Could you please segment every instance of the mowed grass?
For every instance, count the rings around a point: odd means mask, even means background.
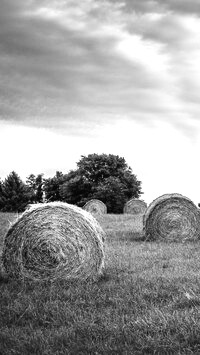
[[[7,281],[2,279],[0,286],[0,354],[4,355],[42,354],[46,355],[71,354],[188,354],[200,354],[200,242],[188,242],[183,244],[158,242],[143,242],[142,237],[142,216],[120,215],[105,215],[97,218],[107,234],[105,269],[103,276],[95,283],[71,283],[62,281],[52,284],[48,282],[42,283],[30,282],[21,283],[17,280]],[[0,214],[0,247],[10,221],[15,217],[10,214]]]

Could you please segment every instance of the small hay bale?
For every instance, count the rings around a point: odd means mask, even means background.
[[[97,199],[92,199],[88,201],[83,207],[83,209],[93,214],[106,214],[107,212],[107,208],[105,204],[101,201]]]
[[[165,194],[155,199],[148,207],[144,216],[143,221],[143,228],[144,236],[145,240],[153,240],[176,241],[196,240],[200,238],[200,234],[198,209],[192,201],[188,198],[179,194],[173,193],[175,194]]]
[[[124,208],[123,212],[126,214],[144,214],[146,210],[147,206],[147,205],[143,200],[131,198],[133,199],[128,200],[124,206]]]
[[[78,207],[66,203],[58,202],[50,202],[52,203],[37,204],[36,206],[26,210],[10,228],[5,237],[2,256],[2,264],[5,271],[9,276],[19,278],[25,278],[33,280],[49,280],[53,281],[59,279],[72,280],[77,279],[81,280],[94,279],[100,274],[104,264],[104,232],[98,223],[92,215]]]

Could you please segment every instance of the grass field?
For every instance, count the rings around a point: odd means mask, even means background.
[[[64,282],[48,283],[27,282],[23,284],[16,280],[11,281],[1,280],[0,287],[0,355],[27,354],[61,355],[68,354],[158,354],[200,354],[200,242],[180,244],[176,243],[152,242],[145,242],[141,240],[142,233],[142,216],[120,215],[105,215],[98,218],[100,223],[107,234],[106,247],[106,257],[104,274],[98,282],[91,284],[86,282],[78,284]],[[3,242],[3,237],[10,223],[15,218],[13,214],[0,214],[0,250]]]

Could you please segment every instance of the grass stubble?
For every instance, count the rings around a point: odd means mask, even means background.
[[[30,354],[58,355],[65,354],[200,354],[200,283],[199,279],[200,261],[200,242],[175,243],[153,242],[143,242],[142,237],[142,216],[124,215],[104,215],[98,217],[99,221],[103,228],[107,232],[105,268],[104,273],[96,283],[59,281],[55,282],[33,282],[27,281],[23,283],[18,280],[8,280],[2,276],[0,280],[0,355],[6,355],[17,354],[21,355]],[[0,251],[3,243],[3,237],[9,226],[9,222],[15,218],[14,214],[0,214]]]

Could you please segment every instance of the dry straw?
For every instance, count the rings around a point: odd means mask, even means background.
[[[144,214],[146,210],[147,206],[147,205],[143,200],[131,198],[133,199],[128,200],[124,206],[124,208],[123,212],[126,214]]]
[[[10,228],[5,237],[2,258],[2,264],[4,269],[8,276],[20,278],[26,278],[34,280],[52,280],[61,279],[72,280],[77,279],[81,280],[90,279],[95,279],[101,272],[104,262],[104,233],[97,221],[87,212],[76,206],[60,202],[53,202],[51,203],[39,204],[26,210],[21,216]]]
[[[188,198],[179,194],[173,193],[175,194],[166,194],[159,197],[154,200],[148,207],[144,216],[143,222],[144,232],[144,236],[146,240],[154,240],[177,241],[196,240],[200,238],[199,220],[199,216],[197,208],[193,202]]]
[[[107,212],[107,208],[105,204],[101,201],[97,199],[92,199],[88,201],[83,207],[83,209],[93,214],[106,214]]]

